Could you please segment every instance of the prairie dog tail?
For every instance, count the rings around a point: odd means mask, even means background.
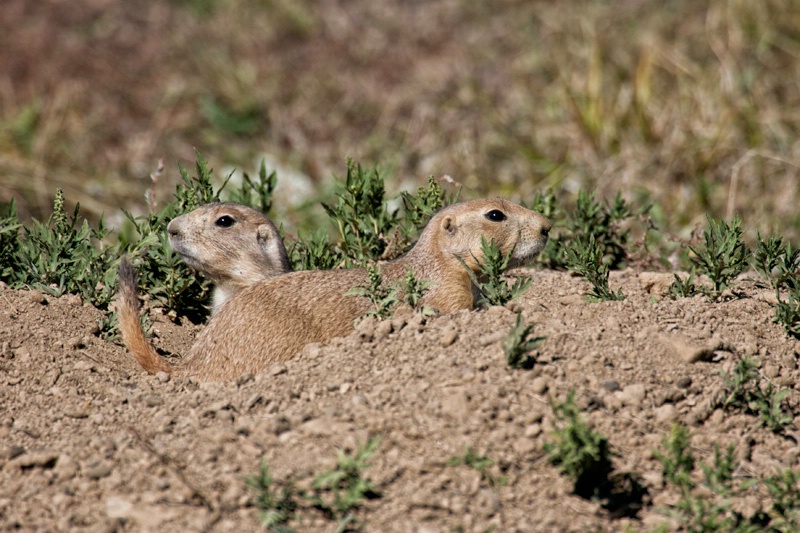
[[[145,335],[140,322],[139,314],[140,306],[137,294],[137,274],[127,257],[122,257],[119,267],[118,304],[119,327],[121,332],[124,344],[142,367],[149,373],[154,374],[160,371],[171,372],[172,368],[156,351]]]

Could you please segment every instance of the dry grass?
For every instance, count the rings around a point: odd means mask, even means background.
[[[796,242],[800,223],[797,213],[800,154],[800,0],[670,2],[666,7],[643,0],[619,2],[505,2],[489,4],[464,0],[407,3],[354,1],[349,3],[276,0],[182,0],[169,3],[80,1],[67,4],[8,0],[0,16],[0,48],[0,202],[16,195],[23,211],[42,217],[57,185],[92,212],[143,207],[147,179],[162,156],[167,163],[160,195],[166,196],[178,174],[174,162],[192,160],[195,145],[219,168],[228,164],[252,171],[255,159],[265,153],[308,176],[318,194],[326,192],[333,173],[343,174],[345,156],[382,164],[396,177],[394,185],[421,184],[427,175],[450,174],[474,193],[499,194],[529,200],[537,189],[550,186],[568,201],[580,187],[597,188],[602,196],[621,191],[630,200],[654,199],[659,223],[686,235],[707,211],[716,216],[742,213],[748,237],[777,230]]]

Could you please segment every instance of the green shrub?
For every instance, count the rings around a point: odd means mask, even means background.
[[[503,305],[519,297],[530,287],[532,280],[528,277],[517,277],[511,285],[503,278],[503,274],[508,269],[514,250],[510,250],[507,254],[503,254],[493,238],[487,242],[485,238],[481,235],[481,247],[484,260],[478,263],[479,271],[477,275],[468,267],[462,258],[458,258],[478,290],[479,296],[476,304],[484,306]]]
[[[262,462],[260,468],[259,475],[245,477],[246,486],[255,492],[254,504],[259,510],[259,521],[269,530],[277,533],[292,531],[284,525],[294,519],[298,509],[297,497],[301,494],[292,483],[284,484],[279,493],[273,486],[273,479],[269,472],[266,462]]]
[[[515,325],[511,327],[503,345],[504,354],[508,365],[513,368],[524,369],[532,369],[536,363],[536,359],[530,352],[537,348],[546,338],[542,336],[530,338],[530,336],[533,326],[522,322],[522,314],[518,311],[516,319]]]
[[[341,252],[347,266],[363,266],[366,262],[381,259],[387,248],[390,234],[397,224],[398,218],[396,211],[390,211],[386,203],[383,179],[377,167],[370,171],[365,171],[361,165],[348,159],[345,183],[336,194],[336,202],[331,204],[322,204],[324,209],[335,225],[338,239],[336,246]]]
[[[491,468],[496,462],[485,455],[480,455],[468,446],[463,456],[453,456],[447,462],[447,466],[454,466],[465,465],[478,471],[481,476],[481,480],[486,482],[492,487],[498,487],[507,483],[508,477],[495,477],[491,472]]]
[[[794,415],[786,403],[790,390],[777,390],[771,382],[767,382],[766,386],[762,385],[762,380],[758,371],[758,362],[748,357],[742,357],[731,374],[723,373],[722,376],[725,383],[725,392],[726,396],[722,404],[725,409],[737,409],[747,414],[758,415],[762,425],[777,433],[782,431],[793,422]]]
[[[320,474],[314,478],[311,485],[313,493],[308,495],[310,501],[327,515],[341,522],[349,523],[352,519],[352,511],[361,506],[365,500],[380,497],[379,493],[373,482],[368,478],[364,477],[363,473],[369,465],[369,460],[377,451],[381,440],[379,436],[374,436],[365,443],[360,445],[355,454],[348,454],[340,450],[336,452],[338,457],[336,467]]]
[[[607,489],[609,482],[609,475],[612,471],[611,452],[608,441],[603,435],[590,429],[580,416],[580,411],[575,402],[575,392],[570,390],[566,402],[553,404],[552,408],[558,422],[553,432],[554,442],[546,443],[545,448],[550,463],[558,467],[561,473],[574,481],[574,493],[585,498],[602,495]]]
[[[723,290],[727,288],[730,282],[746,269],[749,252],[741,239],[742,235],[741,220],[737,215],[730,224],[723,220],[717,220],[707,215],[708,225],[703,234],[704,244],[698,247],[689,246],[693,255],[691,259],[701,273],[707,275],[712,282],[713,288],[710,294],[712,298],[719,298]]]
[[[371,263],[366,266],[368,280],[365,285],[357,286],[345,293],[345,296],[357,296],[366,297],[373,306],[365,315],[356,319],[356,324],[366,317],[374,317],[379,320],[383,320],[390,317],[395,307],[399,300],[397,296],[398,289],[384,283],[380,272],[380,268],[376,263]]]
[[[22,234],[18,233],[19,224],[12,206],[8,218],[3,221],[2,239],[9,249],[4,249],[2,270],[5,280],[14,288],[27,287],[35,288],[52,295],[77,294],[100,309],[107,309],[112,298],[116,282],[114,265],[118,255],[116,246],[108,246],[102,243],[109,234],[102,216],[96,229],[92,228],[85,219],[81,221],[79,203],[71,215],[65,211],[63,191],[57,189],[55,196],[52,214],[45,223],[34,219],[29,227],[24,227]]]
[[[587,239],[579,238],[573,241],[571,247],[567,249],[567,264],[570,269],[591,283],[592,289],[584,295],[591,301],[616,301],[625,299],[621,289],[615,292],[610,289],[608,281],[609,275],[609,265],[603,261],[603,246],[597,242],[594,236],[590,234]]]

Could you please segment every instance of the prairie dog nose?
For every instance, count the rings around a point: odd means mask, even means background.
[[[178,217],[169,222],[167,227],[167,231],[170,238],[178,236],[181,232],[179,226],[180,224],[179,219],[182,217]]]
[[[543,216],[543,220],[540,231],[543,236],[546,237],[548,236],[551,229],[552,229],[552,225],[551,221],[547,218]]]

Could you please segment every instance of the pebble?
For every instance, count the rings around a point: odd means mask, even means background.
[[[495,343],[499,342],[504,339],[507,335],[507,331],[499,331],[483,336],[478,339],[478,345],[485,347]]]
[[[69,294],[62,297],[63,301],[69,305],[74,306],[81,306],[83,302],[82,301],[80,296],[76,294]]]
[[[157,407],[163,405],[164,401],[160,395],[153,393],[143,395],[142,399],[145,406],[150,407]]]
[[[679,412],[673,404],[667,403],[655,409],[654,414],[656,421],[663,423],[667,423],[675,421],[679,417]]]
[[[707,421],[710,424],[716,426],[721,424],[724,420],[724,413],[722,409],[715,409]]]
[[[289,431],[291,426],[289,420],[284,416],[279,415],[267,417],[265,424],[265,429],[269,432],[273,434],[278,435]]]
[[[610,392],[614,392],[619,390],[622,388],[617,380],[610,380],[608,381],[603,382],[601,386],[606,390]]]
[[[28,425],[25,419],[18,418],[13,421],[12,427],[16,430],[21,432],[33,438],[38,439],[41,435],[38,429],[35,428]]]
[[[678,338],[674,337],[663,337],[661,339],[676,356],[685,362],[690,364],[700,362],[710,361],[714,356],[714,351],[733,351],[733,348],[725,341],[717,337],[711,337],[702,344],[683,338]]]
[[[48,302],[45,296],[42,292],[36,290],[32,290],[29,294],[30,301],[36,304],[46,305]]]
[[[634,407],[640,407],[646,395],[646,391],[643,384],[633,384],[625,387],[621,392],[617,392],[616,396],[626,405]]]
[[[74,478],[78,472],[78,465],[71,456],[62,454],[60,455],[56,464],[53,470],[59,480],[62,481]]]
[[[676,386],[681,389],[688,389],[692,384],[693,383],[691,378],[689,377],[682,377],[676,382]]]
[[[512,444],[514,451],[518,454],[522,456],[526,456],[532,453],[536,448],[536,444],[534,440],[530,438],[517,438]]]
[[[89,415],[88,410],[86,405],[79,406],[66,406],[63,410],[64,415],[70,418],[79,419],[88,418]]]
[[[278,364],[273,366],[270,370],[270,374],[273,376],[277,376],[288,372],[288,367],[284,364]]]
[[[84,472],[85,476],[90,479],[100,479],[108,476],[112,473],[112,468],[110,464],[106,463],[102,463],[92,467],[87,468]]]
[[[6,468],[11,468],[28,469],[36,467],[46,468],[47,469],[52,468],[57,464],[60,454],[56,452],[44,451],[37,452],[25,453],[16,457],[7,463]]]
[[[379,322],[375,328],[375,338],[379,340],[385,338],[393,332],[393,324],[391,320],[385,320],[380,322]]]
[[[494,516],[500,510],[500,499],[495,491],[488,489],[483,489],[478,492],[476,499],[476,510],[486,517]]]
[[[263,399],[263,395],[259,393],[255,393],[246,400],[244,404],[244,408],[248,410],[252,408]]]
[[[674,275],[670,273],[644,272],[641,272],[638,277],[641,286],[644,291],[653,295],[663,297],[669,295],[669,287],[674,281]]]
[[[125,518],[129,517],[134,508],[133,503],[129,500],[120,496],[109,496],[106,500],[106,514],[111,518]]]
[[[442,334],[440,338],[440,344],[443,348],[454,344],[458,337],[458,332],[453,328],[447,328]]]
[[[533,393],[540,395],[544,394],[548,389],[548,384],[546,379],[542,377],[534,378],[531,384],[531,389]]]
[[[68,339],[64,344],[65,348],[72,349],[77,349],[83,347],[84,345],[82,337],[76,336]]]
[[[615,394],[607,394],[602,398],[604,406],[608,409],[613,411],[617,411],[622,408],[623,403],[621,399],[617,395],[619,392]]]
[[[461,422],[465,421],[469,417],[473,410],[470,406],[466,391],[462,389],[453,389],[445,394],[441,401],[441,409],[442,413]]]
[[[25,449],[23,447],[14,445],[10,445],[0,450],[0,459],[4,459],[9,460],[13,459],[25,453]]]

